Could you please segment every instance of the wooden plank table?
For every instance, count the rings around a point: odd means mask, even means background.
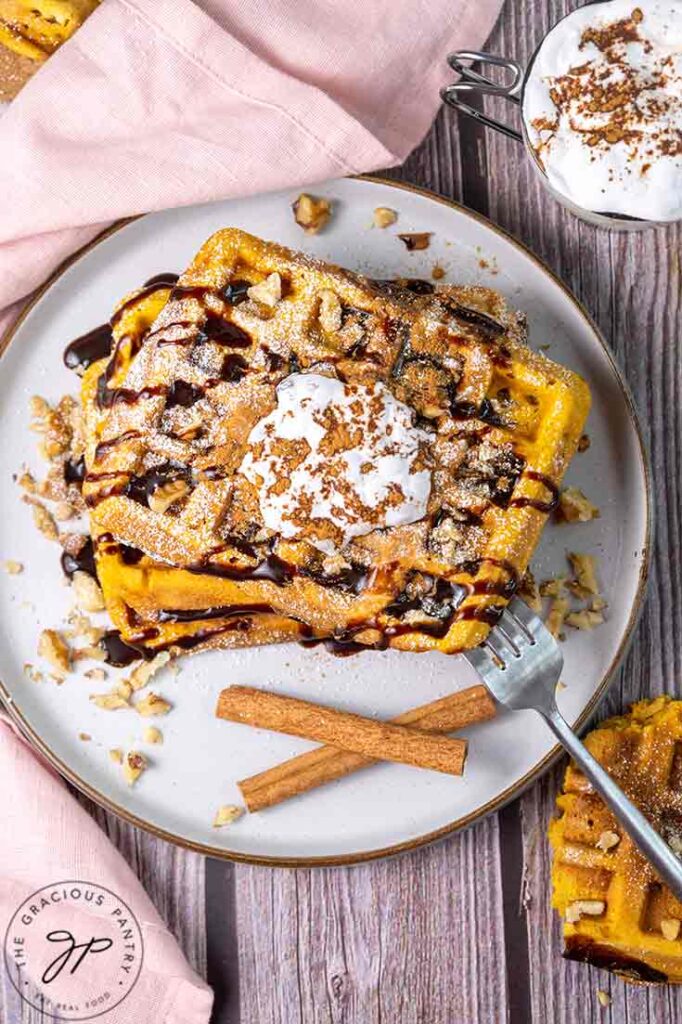
[[[549,853],[544,837],[564,763],[511,805],[460,836],[392,860],[329,870],[276,870],[219,863],[168,845],[87,804],[134,868],[191,961],[217,992],[213,1024],[509,1024],[579,1024],[599,1020],[612,1024],[674,1024],[682,1019],[682,992],[673,988],[644,989],[626,985],[602,972],[561,960],[560,925],[549,909]],[[435,190],[483,213],[525,242],[561,276],[598,322],[624,368],[640,409],[654,469],[657,530],[650,594],[634,644],[599,714],[612,712],[647,694],[678,692],[682,669],[682,376],[680,261],[681,227],[630,234],[610,234],[581,223],[563,211],[542,190],[518,145],[444,110],[424,142],[395,176]],[[576,4],[555,0],[508,0],[486,48],[525,60],[549,26]],[[4,992],[7,1021],[37,1022],[37,1015]],[[606,1010],[596,1001],[598,987],[612,994],[613,1004]],[[511,116],[498,102],[488,108],[499,116]]]

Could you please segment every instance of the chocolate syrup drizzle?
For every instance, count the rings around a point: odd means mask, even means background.
[[[386,649],[393,637],[417,633],[443,639],[456,621],[473,620],[495,625],[506,605],[494,603],[467,604],[472,596],[510,598],[519,586],[519,575],[508,561],[480,558],[459,568],[474,577],[484,561],[495,565],[506,574],[502,580],[481,580],[462,584],[436,579],[431,595],[415,598],[399,595],[378,614],[399,620],[380,625],[376,618],[357,622],[332,637],[313,638],[311,626],[299,622],[299,632],[306,647],[321,644],[340,657],[370,649]],[[209,342],[234,349],[248,349],[253,339],[238,326],[205,308],[208,295],[221,296],[235,306],[246,299],[250,281],[234,280],[221,293],[209,285],[178,286],[176,274],[158,274],[145,282],[143,289],[116,311],[109,325],[103,325],[74,340],[65,350],[64,363],[74,369],[83,369],[112,352],[112,330],[130,306],[162,287],[171,288],[171,299],[195,298],[204,307],[204,322],[181,320],[170,326],[186,327],[190,333],[178,339],[161,338],[158,345],[199,345]],[[333,575],[287,562],[270,550],[264,555],[240,537],[229,537],[224,546],[188,568],[189,572],[237,580],[263,580],[285,587],[298,575],[314,580],[317,584],[359,594],[371,583],[371,570],[354,565]],[[234,630],[247,631],[251,626],[251,614],[282,614],[267,602],[196,609],[162,609],[158,614],[159,623],[179,623],[215,619],[231,619],[217,627],[201,629],[164,646],[189,649],[218,634]],[[168,407],[189,407],[202,398],[206,390],[179,379],[169,388],[156,385],[139,390],[107,387],[117,368],[117,350],[98,382],[97,401],[101,408],[164,396]],[[88,474],[88,480],[117,480],[106,494],[121,493],[146,505],[150,494],[165,481],[191,477],[189,466],[168,462],[130,480],[120,473]],[[106,633],[102,644],[112,665],[126,665],[142,657],[149,658],[165,647],[147,648],[145,644],[159,637],[159,630],[151,626],[126,644],[115,629]],[[479,419],[488,427],[505,425],[488,398],[479,405],[457,399],[455,385],[450,385],[450,411],[455,419]],[[454,319],[477,328],[486,339],[496,341],[506,328],[485,314],[445,299],[443,303]],[[546,501],[524,497],[510,498],[511,489],[495,503],[550,512],[558,503],[558,487],[544,475],[528,469],[525,475],[544,484],[552,497]],[[409,351],[409,332],[400,320],[385,323],[387,335],[404,336],[391,375],[399,376],[409,361],[428,361],[447,374],[438,360]],[[237,382],[248,372],[249,364],[237,351],[226,354],[219,379],[207,381],[205,388],[223,381]],[[117,553],[126,565],[136,565],[145,555],[140,549],[117,542],[111,534],[103,534],[97,543],[107,554]],[[62,564],[67,575],[83,570],[96,576],[94,550],[91,542],[76,556],[63,555]],[[215,563],[216,554],[234,547],[256,563],[248,566]],[[96,459],[138,433],[130,430],[119,437],[100,443],[95,454]],[[412,279],[399,285],[421,296],[435,290],[429,281]],[[65,466],[66,482],[81,482],[85,470],[82,462]],[[270,370],[277,373],[288,364],[284,357],[265,349]],[[378,630],[382,636],[373,646],[358,642],[354,637],[368,629]],[[353,315],[364,328],[368,312],[344,306],[341,325]],[[410,624],[399,621],[410,610],[422,610],[431,621]],[[507,366],[511,355],[499,344],[489,355],[496,364]],[[369,359],[364,336],[349,355]],[[292,351],[288,361],[289,373],[301,370],[297,356]],[[389,293],[392,283],[376,281],[376,286]],[[480,513],[472,513],[467,522],[481,522]]]
[[[529,507],[544,513],[550,513],[558,506],[559,500],[559,487],[547,476],[534,470],[527,470],[523,473],[526,478],[540,482],[550,493],[551,497],[546,500],[530,498],[531,497],[519,496],[510,500],[509,507]]]

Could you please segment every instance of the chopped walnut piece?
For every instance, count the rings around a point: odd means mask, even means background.
[[[320,294],[320,301],[319,320],[322,327],[325,331],[332,334],[340,331],[342,324],[342,309],[340,300],[337,294],[330,289],[323,289]]]
[[[17,575],[23,573],[24,567],[21,562],[13,560],[7,560],[2,563],[2,567],[5,573],[12,575]]]
[[[29,680],[33,682],[39,683],[44,680],[44,673],[38,670],[30,663],[24,663],[23,668],[24,672]]]
[[[39,503],[32,504],[32,512],[34,523],[38,530],[49,540],[58,540],[58,530],[54,518],[47,508]]]
[[[160,513],[165,513],[174,503],[187,495],[191,489],[185,480],[179,479],[171,481],[158,487],[148,495],[148,506],[153,512]]]
[[[431,273],[432,279],[438,281],[443,279],[446,274],[446,269],[436,262],[433,267]]]
[[[17,479],[18,485],[29,494],[35,494],[37,489],[36,481],[32,474],[28,470],[24,470]]]
[[[40,635],[38,645],[38,654],[51,664],[58,675],[64,678],[71,668],[71,650],[60,634],[55,629],[44,629]]]
[[[604,617],[601,611],[594,611],[587,608],[571,612],[565,617],[565,623],[573,628],[581,630],[589,630],[604,623]]]
[[[679,919],[671,918],[661,919],[661,931],[665,939],[669,941],[674,941],[678,939],[680,933],[681,923]]]
[[[72,653],[73,659],[77,661],[87,660],[106,661],[106,653],[101,646],[88,645],[83,647],[73,649]]]
[[[85,677],[92,681],[104,681],[107,677],[107,673],[104,669],[100,668],[94,668],[90,669],[84,673]]]
[[[117,693],[127,701],[129,701],[134,689],[128,680],[123,679],[118,681],[115,687],[115,692]]]
[[[542,597],[551,597],[556,598],[564,595],[566,587],[566,578],[562,576],[558,576],[542,582],[538,591]]]
[[[109,750],[109,757],[111,761],[117,764],[122,764],[123,760],[123,751],[119,748],[113,748]]]
[[[93,625],[89,618],[78,610],[74,610],[69,615],[67,621],[71,628],[65,632],[65,636],[83,639],[92,645],[98,644],[105,632],[104,629]]]
[[[65,501],[59,501],[56,505],[54,511],[54,518],[58,521],[66,521],[72,519],[76,514],[76,509],[69,503]]]
[[[374,226],[383,229],[389,227],[397,221],[398,215],[396,211],[390,208],[384,207],[378,207],[374,210],[373,217]]]
[[[556,692],[561,692],[567,689],[567,684],[560,680],[557,683],[555,688]]]
[[[605,852],[613,848],[619,844],[620,840],[620,836],[615,832],[611,830],[604,830],[600,835],[596,843],[597,848]]]
[[[136,782],[147,767],[147,763],[146,759],[142,753],[135,751],[129,751],[125,757],[123,765],[123,772],[126,782],[131,786]]]
[[[578,900],[568,905],[565,914],[565,919],[567,923],[577,923],[582,916],[599,916],[604,913],[606,906],[605,902],[601,900]]]
[[[531,609],[537,613],[542,612],[542,602],[538,586],[534,576],[530,569],[527,569],[521,581],[518,591],[518,595]]]
[[[244,811],[243,808],[233,805],[225,805],[218,808],[213,823],[214,828],[222,827],[231,824],[243,815]]]
[[[134,706],[136,711],[143,717],[150,717],[164,715],[168,713],[172,706],[169,702],[154,692],[150,692],[143,698],[138,701]]]
[[[558,522],[587,522],[600,516],[599,508],[593,505],[579,488],[568,487],[559,494],[559,503],[555,515]]]
[[[91,740],[91,735],[83,732],[78,733],[78,738],[82,741],[86,742]]]
[[[551,602],[545,622],[546,627],[553,637],[559,639],[563,638],[562,630],[566,616],[569,610],[569,602],[567,598],[563,597],[556,597]]]
[[[576,579],[577,585],[590,595],[599,595],[599,589],[596,576],[596,557],[588,554],[572,552],[568,554],[568,559]]]
[[[115,710],[131,706],[128,700],[118,692],[119,691],[115,689],[106,693],[100,694],[91,694],[89,699],[99,708],[107,710]]]
[[[599,1002],[601,1006],[605,1008],[611,1005],[612,1000],[609,994],[603,990],[597,989],[596,995]]]
[[[263,281],[251,286],[247,291],[247,295],[251,299],[269,307],[273,308],[280,302],[282,295],[282,282],[279,273],[270,273]]]
[[[306,193],[301,193],[292,205],[295,221],[307,234],[316,234],[327,224],[331,216],[332,208],[331,203],[326,199],[319,197],[314,197]]]
[[[129,678],[129,684],[135,692],[145,686],[156,673],[170,662],[171,656],[169,652],[164,651],[155,656],[150,662],[143,662],[132,671]]]
[[[96,612],[104,610],[105,604],[102,592],[96,580],[86,572],[78,571],[74,573],[72,580],[72,589],[76,604],[79,609],[86,612]]]
[[[398,237],[405,245],[408,251],[424,250],[428,248],[430,244],[431,232],[415,233],[399,233]]]
[[[578,443],[577,448],[578,453],[583,453],[589,449],[591,444],[590,438],[588,434],[583,434],[579,439]]]
[[[163,734],[156,726],[147,726],[144,731],[142,739],[145,743],[158,745],[163,743]]]

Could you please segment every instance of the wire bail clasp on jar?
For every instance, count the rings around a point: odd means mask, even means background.
[[[501,96],[518,106],[520,102],[524,84],[525,72],[521,65],[513,59],[478,51],[462,50],[449,55],[447,61],[451,68],[461,76],[460,80],[441,89],[441,97],[446,103],[510,138],[523,143],[522,134],[508,125],[498,121],[467,103],[463,97],[475,94]],[[511,81],[499,83],[474,70],[472,64],[489,65],[503,68],[512,73]]]

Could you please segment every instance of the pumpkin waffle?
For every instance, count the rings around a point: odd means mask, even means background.
[[[565,956],[614,972],[629,981],[641,983],[682,982],[682,905],[662,883],[584,776],[571,763],[567,770],[562,794],[558,798],[560,816],[550,824],[549,837],[554,850],[553,875],[553,904],[564,918]],[[628,796],[645,812],[675,852],[682,856],[682,702],[665,697],[635,703],[627,715],[605,721],[586,737],[586,746],[622,787]]]
[[[481,643],[519,583],[548,514],[556,504],[559,481],[578,444],[589,406],[589,392],[581,378],[526,348],[524,320],[490,289],[369,280],[230,228],[213,234],[175,285],[153,284],[127,297],[113,316],[113,353],[85,371],[82,390],[87,446],[83,494],[88,504],[99,578],[110,614],[125,642],[147,652],[174,647],[241,646],[288,640],[323,641],[342,654],[366,647],[452,653]],[[305,409],[310,422],[294,440],[291,430]],[[292,402],[292,388],[306,397]]]

